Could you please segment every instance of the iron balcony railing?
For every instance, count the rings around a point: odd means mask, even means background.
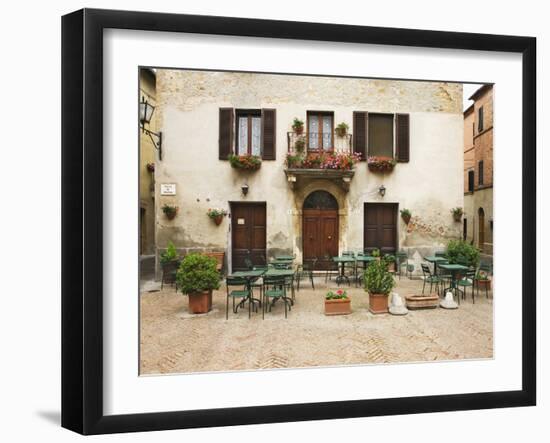
[[[339,152],[352,153],[352,134],[348,133],[341,135],[335,132],[326,133],[310,132],[304,132],[300,134],[293,132],[287,132],[288,148],[288,153],[307,152],[335,151]]]

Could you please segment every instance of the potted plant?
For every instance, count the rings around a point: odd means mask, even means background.
[[[301,120],[297,118],[294,118],[292,126],[293,131],[297,134],[302,134],[304,129],[304,122]]]
[[[456,207],[450,210],[454,218],[455,222],[460,222],[462,218],[463,213],[463,209],[460,207]]]
[[[351,314],[351,300],[348,296],[346,291],[341,289],[336,290],[338,291],[328,291],[325,296],[325,315],[342,315]]]
[[[341,122],[343,123],[338,124],[335,129],[337,136],[342,137],[343,137],[348,133],[349,127],[345,122]]]
[[[301,136],[297,138],[294,144],[295,151],[299,154],[301,154],[304,152],[305,146],[305,138],[302,136]]]
[[[386,262],[388,266],[388,270],[393,273],[395,272],[396,257],[394,255],[390,254],[386,254],[384,257],[384,259]]]
[[[179,262],[179,256],[176,249],[174,244],[170,241],[167,246],[167,247],[160,255],[160,262],[162,270],[162,283],[174,283],[175,279],[175,274],[177,270]]]
[[[410,221],[411,217],[411,211],[408,209],[402,209],[400,212],[402,218],[405,223],[406,224],[408,225]]]
[[[376,248],[372,250],[371,255],[379,260],[380,260],[380,250],[377,248]]]
[[[179,210],[178,206],[166,204],[162,206],[162,210],[165,215],[169,220],[173,220],[176,216]]]
[[[385,259],[378,261],[374,261],[369,264],[364,274],[364,286],[369,295],[369,309],[371,313],[375,314],[388,313],[388,297],[395,284],[394,276],[389,272],[387,263]]]
[[[146,167],[148,171],[148,172],[153,173],[155,170],[155,164],[151,162],[152,163],[147,163]]]
[[[225,209],[215,208],[209,208],[207,212],[208,217],[210,217],[217,224],[215,225],[220,225],[223,219],[223,217],[227,215],[227,211]]]
[[[458,263],[459,264],[463,263],[467,266],[472,267],[476,267],[479,263],[480,258],[480,254],[479,250],[469,243],[463,240],[452,240],[448,243],[446,251],[446,255],[450,263],[454,264]]]
[[[186,256],[181,263],[176,276],[178,286],[184,294],[187,294],[189,299],[189,311],[194,314],[206,313],[209,312],[212,306],[212,291],[219,288],[220,284],[219,274],[216,269],[216,259],[208,256],[196,253],[191,253]]]
[[[483,270],[478,270],[475,277],[475,282],[478,289],[485,290],[491,290],[491,281],[488,277],[488,272]]]
[[[368,169],[373,172],[391,172],[394,168],[396,164],[396,160],[390,157],[380,156],[368,156],[367,161]]]
[[[240,169],[253,171],[258,170],[261,166],[261,159],[259,156],[248,154],[241,155],[229,154],[228,159],[231,166],[236,169]]]

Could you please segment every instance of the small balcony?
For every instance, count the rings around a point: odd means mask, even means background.
[[[347,133],[343,134],[335,132],[329,133],[320,133],[306,132],[299,134],[292,132],[287,132],[288,151],[285,163],[285,173],[289,184],[293,189],[306,181],[313,179],[328,179],[337,181],[346,192],[354,175],[354,166],[360,159],[360,154],[353,154],[352,143],[352,134]]]

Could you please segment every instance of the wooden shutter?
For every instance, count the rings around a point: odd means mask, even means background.
[[[409,162],[410,158],[410,131],[409,114],[396,114],[396,160],[400,162]]]
[[[354,111],[353,114],[353,153],[361,153],[361,160],[366,160],[367,152],[367,144],[368,112],[362,112]]]
[[[276,160],[276,109],[262,109],[262,158],[265,160]]]
[[[227,160],[230,153],[232,153],[233,131],[234,124],[233,121],[234,117],[233,108],[219,108],[219,160]]]

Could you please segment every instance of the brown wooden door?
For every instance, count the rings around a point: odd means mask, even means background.
[[[365,203],[364,216],[364,248],[369,251],[375,248],[379,249],[382,254],[395,254],[397,250],[397,204],[383,203]]]
[[[327,269],[328,264],[332,261],[332,257],[338,256],[338,211],[335,209],[303,209],[303,234],[304,260],[318,259],[315,269]]]
[[[232,250],[232,265],[233,271],[246,270],[245,258],[250,258],[253,265],[264,265],[266,261],[266,208],[265,203],[231,203],[231,210]]]

